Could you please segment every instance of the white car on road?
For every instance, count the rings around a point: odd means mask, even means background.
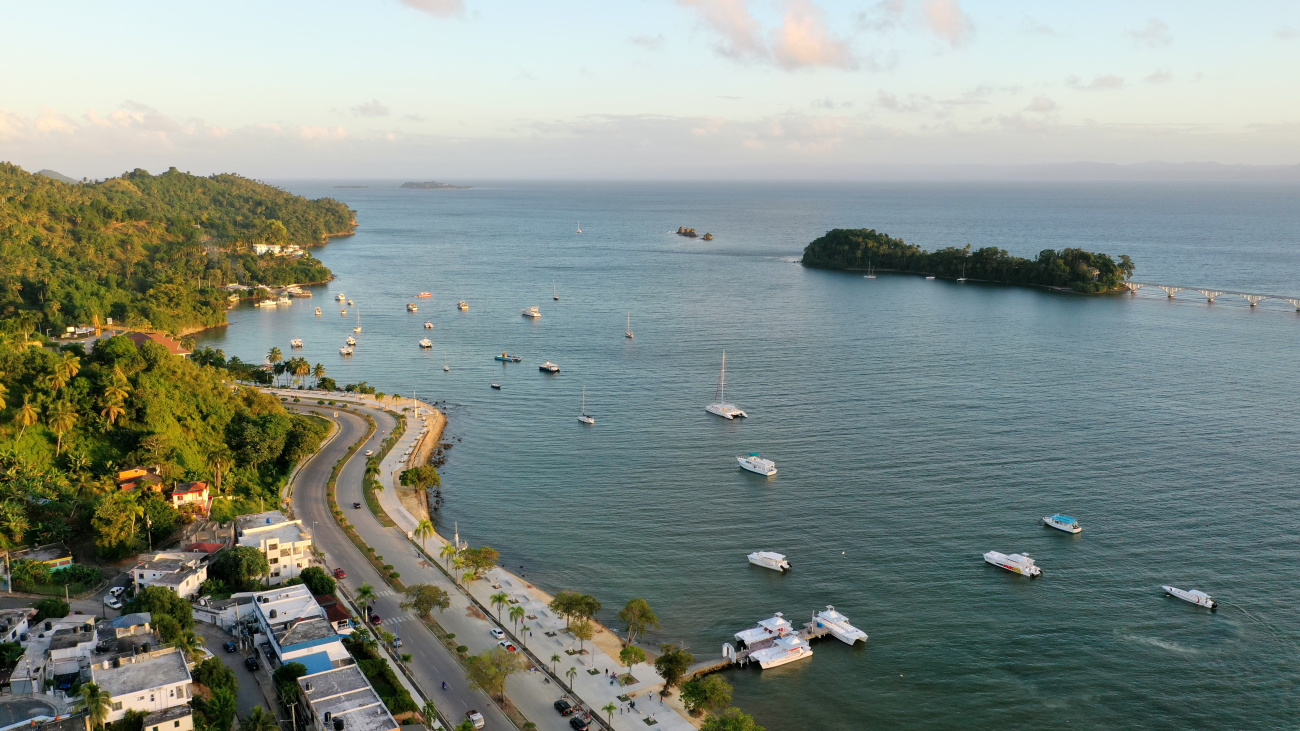
[[[126,586],[114,586],[109,590],[108,595],[114,597],[120,597],[124,593]]]
[[[104,604],[111,609],[120,610],[124,604],[115,596],[105,596]]]
[[[506,636],[503,630],[499,628],[495,628],[490,629],[490,633],[492,637],[498,640],[503,640]]]

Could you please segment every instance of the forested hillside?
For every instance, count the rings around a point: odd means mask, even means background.
[[[109,317],[126,326],[181,334],[225,323],[226,292],[215,287],[229,283],[273,285],[324,281],[331,272],[309,255],[297,259],[253,253],[253,243],[316,246],[332,235],[351,233],[355,227],[354,212],[334,199],[309,200],[268,185],[230,174],[201,177],[173,170],[156,176],[140,169],[102,182],[69,184],[29,173],[12,164],[0,163],[0,316],[12,331],[20,322],[37,331],[103,322]]]
[[[802,262],[805,266],[834,269],[865,270],[869,268],[929,274],[952,278],[965,277],[973,280],[1070,288],[1078,292],[1094,293],[1115,290],[1134,270],[1134,264],[1127,255],[1120,256],[1118,263],[1108,255],[1069,248],[1059,251],[1049,249],[1041,251],[1036,259],[1016,257],[994,246],[978,249],[950,247],[930,252],[871,229],[834,229],[809,244],[805,249]]]

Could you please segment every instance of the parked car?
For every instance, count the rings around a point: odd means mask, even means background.
[[[379,615],[374,612],[370,613],[368,618],[370,623],[376,625],[381,624],[381,619]]]
[[[103,603],[111,609],[120,610],[124,604],[115,596],[107,596]]]
[[[573,714],[575,709],[567,700],[559,699],[553,704],[555,709],[563,716],[569,716]]]
[[[356,509],[360,509],[362,504],[360,503],[362,502],[354,502],[353,504],[353,508]]]
[[[238,651],[238,646],[236,642],[232,640],[233,641],[227,641],[223,646],[227,653],[233,653]]]
[[[503,640],[506,636],[503,630],[499,628],[490,628],[490,633],[492,637],[498,640]]]
[[[119,597],[125,592],[126,588],[125,586],[114,586],[109,590],[108,595],[115,597]]]
[[[260,669],[260,664],[256,658],[257,657],[247,657],[244,662],[246,668],[251,671],[256,671]]]
[[[393,639],[392,646],[396,648],[399,648],[403,646],[403,642],[399,635]]]
[[[347,575],[343,568],[336,568],[333,572],[333,576],[337,579],[341,579],[346,578]]]
[[[579,717],[574,716],[569,719],[569,726],[577,731],[587,731],[590,727],[586,721]]]
[[[517,647],[513,643],[508,640],[502,640],[498,642],[499,646],[505,649],[509,652],[517,652]]]
[[[476,710],[472,709],[466,712],[466,717],[476,729],[484,728],[485,722],[483,715]]]

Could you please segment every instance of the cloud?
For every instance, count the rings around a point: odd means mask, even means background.
[[[915,113],[931,107],[933,101],[929,96],[913,94],[908,96],[906,100],[902,100],[896,95],[878,89],[875,105],[880,108],[895,112],[908,113]]]
[[[963,45],[968,42],[974,31],[973,23],[960,6],[956,0],[925,0],[922,8],[924,17],[930,30],[955,47]]]
[[[1122,89],[1126,84],[1123,78],[1113,74],[1109,74],[1095,77],[1092,81],[1085,83],[1077,76],[1072,76],[1066,79],[1066,83],[1070,88],[1081,91],[1106,91]]]
[[[1288,41],[1300,38],[1300,31],[1293,27],[1285,26],[1279,29],[1273,34],[1277,40]]]
[[[459,17],[464,15],[465,9],[463,0],[400,0],[401,4],[438,17]]]
[[[1021,32],[1030,35],[1053,37],[1061,35],[1060,33],[1050,26],[1026,15],[1021,24]]]
[[[1143,28],[1131,30],[1126,34],[1140,47],[1156,48],[1170,45],[1173,41],[1168,25],[1159,19],[1151,18]]]
[[[811,108],[820,109],[850,108],[854,106],[854,102],[846,101],[836,103],[833,99],[827,97],[822,99],[813,100],[810,104]]]
[[[662,49],[666,42],[666,38],[661,34],[654,36],[636,36],[629,39],[629,42],[646,50],[651,51],[657,51]]]
[[[1172,72],[1166,69],[1159,69],[1143,79],[1144,82],[1150,84],[1162,84],[1167,83],[1173,80],[1174,76]]]
[[[904,26],[907,7],[907,0],[881,0],[870,8],[857,14],[856,19],[857,26],[865,30],[878,31],[890,31]]]
[[[1034,98],[1026,109],[1026,111],[1042,114],[1046,114],[1054,112],[1058,110],[1059,106],[1055,101],[1044,95],[1039,95]]]
[[[403,115],[402,119],[410,121],[419,122],[425,121],[423,117],[419,115],[407,114],[408,115]]]
[[[747,0],[676,0],[679,5],[693,9],[716,36],[715,52],[734,60],[772,63],[787,70],[821,67],[855,70],[860,66],[847,42],[831,32],[821,8],[809,0],[785,0],[785,11],[780,26],[768,30],[750,11]]]
[[[390,110],[377,99],[372,99],[371,101],[352,107],[350,111],[354,116],[363,117],[384,117],[390,115]]]

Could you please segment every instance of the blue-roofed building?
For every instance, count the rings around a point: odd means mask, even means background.
[[[253,606],[260,632],[265,637],[258,639],[269,643],[277,665],[292,662],[299,662],[308,666],[309,672],[321,672],[350,664],[354,661],[343,645],[340,636],[322,608],[304,585],[294,585],[254,594]]]

